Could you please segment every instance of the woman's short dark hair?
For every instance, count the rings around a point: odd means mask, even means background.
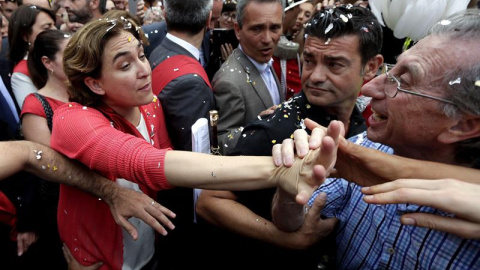
[[[24,40],[24,37],[30,35],[32,32],[32,27],[35,23],[37,17],[39,13],[44,12],[51,17],[55,23],[55,16],[51,10],[39,6],[27,5],[22,5],[17,8],[13,13],[9,21],[8,33],[9,45],[9,58],[15,65],[24,58],[30,47],[29,42]]]
[[[59,30],[49,29],[40,33],[37,37],[34,44],[33,48],[30,50],[29,55],[27,62],[28,68],[32,81],[37,88],[40,89],[44,87],[48,79],[48,70],[44,65],[42,61],[42,57],[44,56],[52,60],[55,60],[56,54],[61,50],[60,44],[66,39],[70,38],[70,34],[66,32]]]

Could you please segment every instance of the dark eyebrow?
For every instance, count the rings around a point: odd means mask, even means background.
[[[114,56],[112,61],[113,63],[119,58],[122,56],[126,55],[130,53],[129,51],[123,51],[119,52]],[[140,41],[137,40],[138,43],[137,48],[140,48],[141,46],[141,45]]]
[[[345,62],[349,63],[350,61],[350,60],[342,56],[325,56],[325,59],[328,61],[332,61]]]

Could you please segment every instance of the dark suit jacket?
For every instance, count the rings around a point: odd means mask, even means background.
[[[209,119],[209,111],[215,108],[214,103],[213,91],[203,80],[200,76],[196,76],[192,74],[188,74],[179,77],[171,81],[162,91],[159,96],[165,115],[168,131],[174,147],[174,149],[191,151],[191,127],[198,119],[203,117]],[[152,53],[150,61],[153,70],[160,63],[168,57],[180,54],[194,58],[187,50],[173,42],[166,37],[162,42]],[[152,80],[157,79],[153,76]],[[172,71],[163,71],[166,72],[174,72]]]
[[[149,25],[142,25],[142,29],[147,36],[150,44],[144,47],[145,54],[149,60],[151,55],[151,54],[162,42],[167,33],[167,29],[165,21],[160,22],[156,22]],[[210,46],[210,31],[207,31],[204,37],[201,48],[204,54],[204,68],[209,64]]]
[[[258,114],[263,111],[274,105],[270,93],[261,76],[259,71],[241,50],[236,48],[215,75],[212,81],[212,86],[214,89],[215,100],[219,111],[218,130],[219,145],[223,154],[227,152],[226,150],[233,148],[241,132],[238,132],[238,128],[245,126],[251,121],[257,119]],[[275,78],[281,102],[285,100],[285,94],[280,89],[280,84],[273,68],[270,69]]]

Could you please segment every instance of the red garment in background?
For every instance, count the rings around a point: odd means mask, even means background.
[[[300,92],[301,88],[302,88],[301,83],[301,79],[299,65],[297,58],[293,58],[286,61],[286,83],[287,87],[286,88],[285,99],[287,100],[293,96],[296,93]],[[273,65],[272,65],[279,80],[281,84],[282,82],[281,63],[281,59],[273,55]]]

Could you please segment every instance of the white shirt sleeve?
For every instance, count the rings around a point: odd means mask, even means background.
[[[12,88],[16,101],[20,108],[21,110],[23,106],[23,102],[28,94],[37,92],[38,90],[28,76],[22,73],[18,72],[14,72],[12,75],[11,80],[11,84]]]

